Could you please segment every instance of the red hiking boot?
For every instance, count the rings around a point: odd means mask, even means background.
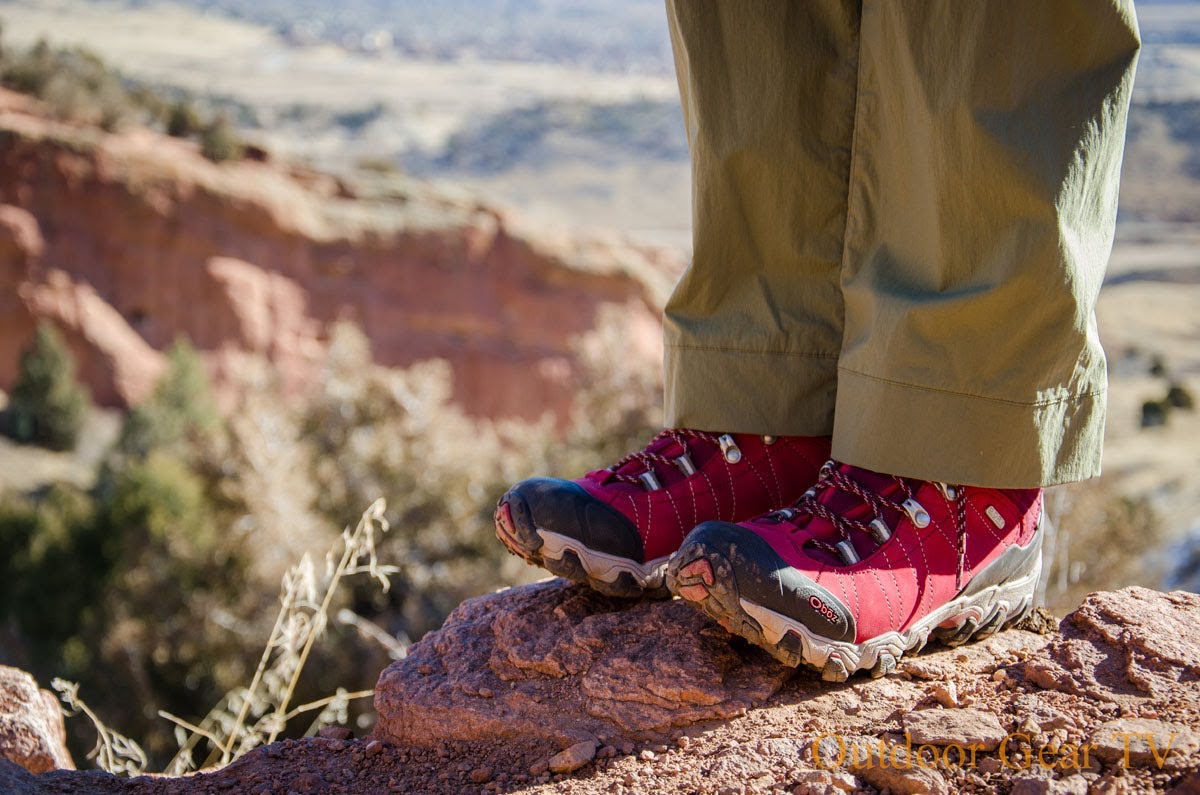
[[[807,663],[821,670],[824,679],[840,682],[859,669],[869,669],[877,677],[892,670],[903,653],[920,650],[932,637],[951,645],[987,636],[1029,613],[1041,568],[1042,490],[1005,490],[956,486],[897,478],[830,461],[821,471],[819,482],[794,505],[742,523],[708,522],[693,529],[669,564],[668,585],[673,592],[694,603],[728,629],[761,646],[788,665]]]
[[[664,581],[666,562],[690,529],[708,520],[741,521],[795,500],[814,482],[831,446],[828,437],[775,437],[740,434],[717,434],[684,429],[667,429],[657,435],[644,450],[630,455],[608,468],[594,471],[575,481],[537,477],[514,485],[500,500],[495,515],[497,537],[512,552],[531,563],[614,596],[669,596]]]

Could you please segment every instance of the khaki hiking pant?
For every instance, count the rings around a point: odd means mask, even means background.
[[[1046,486],[1099,474],[1108,378],[1093,311],[1112,244],[1126,116],[1140,41],[1132,4],[1123,0],[667,0],[673,45],[693,166],[694,259],[664,310],[667,425],[778,435],[833,435],[833,457],[868,469],[922,479],[1006,488]]]

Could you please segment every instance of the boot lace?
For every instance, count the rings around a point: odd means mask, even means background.
[[[689,474],[681,462],[686,461],[691,466],[689,440],[706,442],[718,447],[722,446],[718,435],[690,429],[670,428],[659,432],[646,446],[643,450],[629,454],[608,468],[614,480],[639,485],[648,485],[644,477],[645,473],[658,474],[655,469],[655,465],[676,469],[684,468],[684,474]],[[668,439],[675,441],[683,452],[673,459],[652,451],[661,442]],[[641,464],[644,471],[637,474],[628,474],[619,470],[634,462]]]
[[[778,510],[768,515],[775,521],[788,521],[796,531],[800,529],[797,518],[807,516],[823,519],[835,528],[836,535],[833,540],[814,537],[806,542],[825,551],[851,566],[860,561],[852,540],[852,532],[857,531],[873,539],[880,547],[890,538],[892,531],[885,517],[885,511],[893,511],[906,516],[919,528],[927,526],[931,520],[927,511],[915,498],[916,491],[910,481],[897,476],[891,476],[897,488],[893,496],[886,496],[860,483],[842,469],[838,461],[829,460],[822,468],[817,483],[790,507]],[[934,483],[945,499],[952,504],[957,544],[956,589],[961,589],[966,565],[966,517],[965,487]],[[817,500],[830,489],[851,495],[871,508],[872,518],[868,521],[852,518]]]

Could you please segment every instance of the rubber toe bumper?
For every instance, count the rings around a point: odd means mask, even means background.
[[[645,562],[641,537],[636,526],[620,512],[591,495],[577,483],[560,479],[536,478],[517,483],[500,499],[495,516],[497,536],[511,552],[558,575],[586,584],[607,595],[622,597],[652,596],[662,598],[669,596],[664,583],[665,560]]]
[[[685,598],[702,596],[697,584],[710,591],[722,590],[726,599],[736,603],[743,599],[787,616],[825,637],[839,641],[854,640],[856,630],[852,614],[836,597],[785,562],[766,540],[753,532],[735,524],[713,521],[700,524],[685,538],[680,550],[668,568],[668,586]],[[693,567],[693,571],[700,575],[699,580],[685,572],[687,565],[705,559],[711,568],[711,583],[705,583],[704,566]]]

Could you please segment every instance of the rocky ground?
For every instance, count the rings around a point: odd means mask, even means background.
[[[218,793],[589,793],[956,792],[1071,793],[1200,792],[1200,596],[1135,588],[1092,595],[1057,628],[1041,614],[1021,628],[957,649],[939,649],[907,660],[895,676],[829,685],[807,670],[791,673],[678,602],[621,602],[554,579],[470,600],[380,677],[375,698],[380,720],[374,736],[355,739],[345,730],[326,730],[324,736],[262,747],[221,771],[179,779],[144,777],[125,781],[99,772],[53,771],[36,776],[0,758],[0,791],[8,793],[115,793],[147,795]]]

